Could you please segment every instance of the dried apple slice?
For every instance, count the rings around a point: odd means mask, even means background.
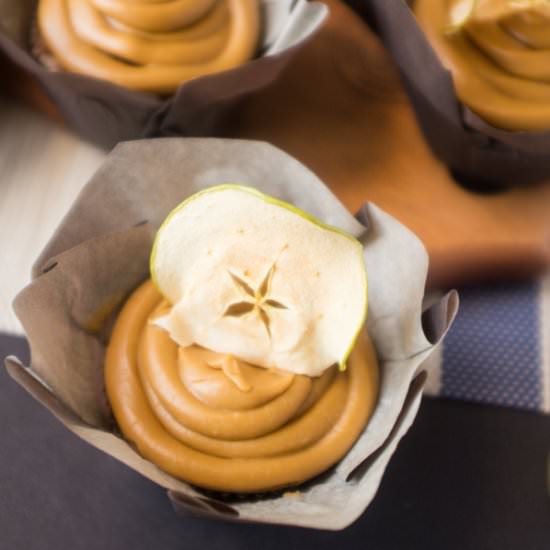
[[[339,364],[342,369],[365,320],[367,307],[367,281],[362,246],[355,238],[339,229],[324,224],[304,211],[245,186],[223,185],[209,188],[190,197],[171,212],[157,233],[151,257],[151,273],[156,286],[172,305],[170,312],[155,321],[182,347],[196,344],[217,352],[230,354],[250,363],[269,368],[273,367],[299,374],[318,376],[331,365]]]

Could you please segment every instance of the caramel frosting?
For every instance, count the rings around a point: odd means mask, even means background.
[[[257,48],[259,36],[259,13],[258,0],[38,0],[38,28],[46,46],[63,69],[110,81],[128,88],[160,94],[172,93],[183,81],[235,67],[251,59]]]
[[[452,73],[457,96],[467,106],[490,124],[504,129],[538,131],[550,129],[550,10],[548,5],[528,0],[415,0],[413,7],[418,21],[443,63]],[[470,10],[460,25],[453,25],[453,16],[459,8]]]
[[[153,321],[169,307],[149,280],[132,294],[118,317],[107,352],[105,369],[106,387],[114,415],[125,438],[134,443],[143,456],[171,475],[198,486],[214,490],[245,493],[269,490],[298,484],[323,472],[343,457],[363,430],[374,407],[378,390],[378,367],[372,347],[366,333],[359,337],[344,373],[332,367],[316,378],[251,365],[232,356],[213,352],[196,346],[180,347]]]

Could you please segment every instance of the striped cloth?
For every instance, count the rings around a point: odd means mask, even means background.
[[[430,366],[427,394],[550,413],[550,275],[538,281],[522,283],[494,284],[460,289],[460,309],[455,322]]]

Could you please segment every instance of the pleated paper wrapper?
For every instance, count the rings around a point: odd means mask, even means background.
[[[424,247],[413,233],[373,204],[366,204],[354,218],[316,176],[294,158],[264,142],[198,138],[160,138],[119,144],[84,188],[34,266],[33,281],[15,298],[14,307],[27,335],[31,350],[31,365],[27,367],[14,357],[5,360],[9,373],[72,432],[166,489],[177,511],[240,521],[264,522],[336,530],[351,524],[373,499],[391,455],[413,421],[419,407],[426,375],[426,361],[449,327],[457,308],[457,294],[452,292],[423,312],[422,308],[428,260]],[[155,232],[170,210],[192,194],[207,187],[229,182],[247,185],[291,203],[329,224],[350,232],[363,243],[369,284],[368,330],[376,350],[381,370],[380,394],[372,418],[352,449],[336,466],[318,478],[292,490],[291,496],[282,492],[241,498],[228,502],[171,477],[140,456],[131,445],[117,435],[105,393],[103,375],[105,349],[114,316],[127,296],[148,276],[148,261]]]

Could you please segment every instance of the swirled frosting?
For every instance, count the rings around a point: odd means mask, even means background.
[[[173,92],[183,81],[232,68],[249,60],[256,51],[259,35],[259,13],[258,0],[38,0],[38,29],[46,46],[63,69],[110,81],[128,88],[162,94]]]
[[[413,7],[418,21],[443,63],[452,73],[457,96],[464,104],[490,124],[504,129],[537,131],[550,129],[550,4],[534,0],[415,0]],[[453,19],[461,8],[468,12],[459,25],[453,25]]]
[[[117,320],[107,352],[105,372],[107,393],[116,419],[125,438],[133,442],[143,456],[171,475],[198,486],[215,490],[245,493],[269,490],[298,484],[323,472],[343,457],[363,430],[374,407],[378,389],[378,372],[375,356],[366,333],[358,339],[345,372],[330,368],[317,378],[250,365],[231,356],[212,352],[196,346],[181,348],[153,320],[170,308],[151,282],[146,282],[130,297]]]

